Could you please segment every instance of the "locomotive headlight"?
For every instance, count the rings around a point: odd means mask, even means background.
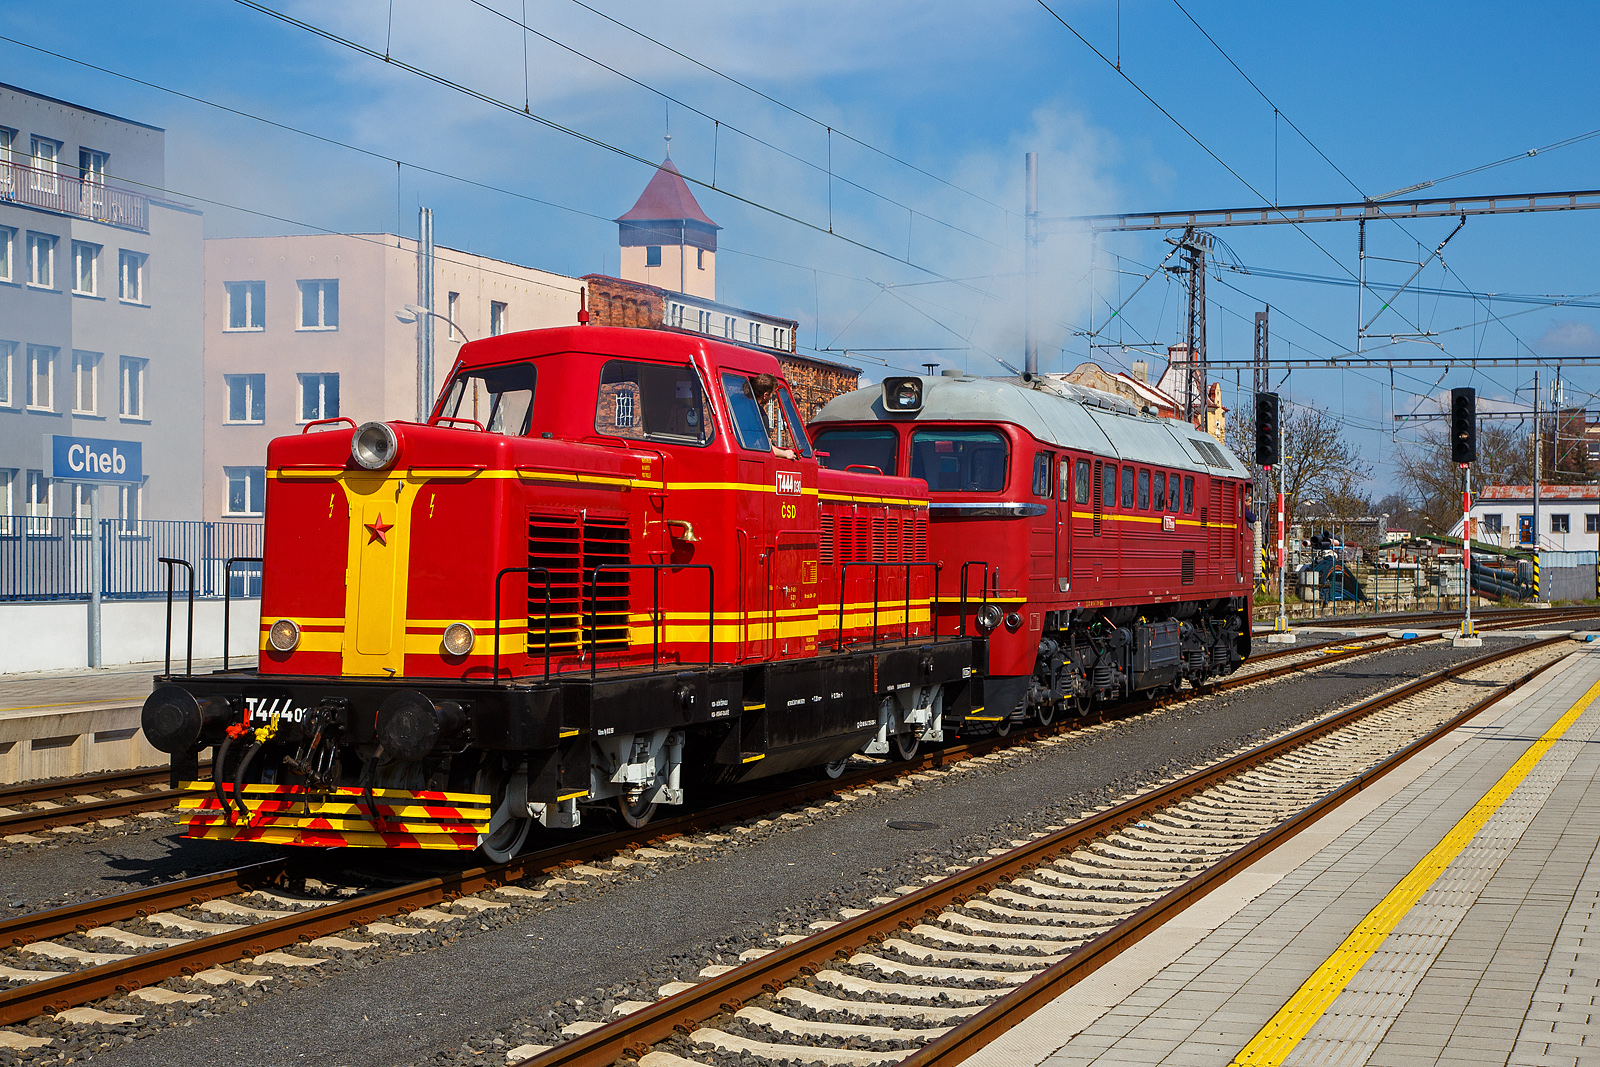
[[[885,410],[891,413],[914,413],[921,410],[923,403],[923,384],[920,378],[913,377],[887,377],[882,382],[882,403]]]
[[[360,427],[352,438],[351,451],[352,458],[357,465],[369,470],[380,470],[391,466],[397,457],[399,446],[398,436],[392,427],[383,422],[369,422]]]
[[[1002,620],[1002,612],[998,605],[992,604],[984,604],[977,613],[976,621],[979,628],[986,633],[995,629]]]
[[[293,621],[289,619],[281,619],[273,623],[269,631],[268,639],[272,648],[280,652],[289,652],[297,646],[301,634],[300,627]]]
[[[475,643],[475,633],[471,627],[460,622],[449,625],[444,632],[442,641],[443,647],[446,653],[453,656],[464,656],[471,651]]]

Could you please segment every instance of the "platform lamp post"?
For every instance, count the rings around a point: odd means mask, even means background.
[[[1471,517],[1471,491],[1470,464],[1477,460],[1475,390],[1471,388],[1454,388],[1451,394],[1451,435],[1452,459],[1463,472],[1463,512],[1462,537],[1464,616],[1460,631],[1453,640],[1454,647],[1481,647],[1482,640],[1473,627],[1471,611],[1472,592]]]
[[[1277,497],[1276,522],[1279,581],[1279,610],[1272,633],[1268,637],[1268,643],[1287,644],[1294,642],[1294,636],[1288,625],[1286,613],[1286,573],[1285,474],[1281,461],[1280,402],[1277,393],[1259,392],[1255,394],[1255,464],[1270,475],[1273,469],[1277,469],[1279,486]]]
[[[470,341],[470,337],[448,316],[416,304],[406,304],[395,312],[396,319],[403,324],[413,324],[426,317],[436,318],[442,321],[463,338]],[[427,421],[435,399],[431,396],[419,396],[419,406],[422,410],[418,421]],[[430,358],[426,376],[431,379],[433,372]]]

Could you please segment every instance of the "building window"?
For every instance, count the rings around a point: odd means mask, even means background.
[[[646,246],[646,267],[660,267],[662,264],[661,246]]]
[[[14,160],[13,154],[16,131],[8,128],[0,128],[0,194],[12,192],[13,171],[11,165]]]
[[[60,149],[60,143],[35,136],[31,141],[31,162],[34,168],[30,184],[32,189],[53,194],[58,191],[56,167]]]
[[[147,256],[141,253],[127,250],[119,250],[119,298],[123,301],[133,303],[145,303],[143,278]]]
[[[91,521],[93,495],[99,486],[84,484],[72,484],[70,494],[72,519],[72,533],[85,537],[92,533]]]
[[[122,533],[126,534],[135,533],[137,524],[142,516],[142,501],[143,484],[119,486],[119,517],[123,524]]]
[[[750,342],[755,345],[761,345],[761,324],[753,322],[750,325]]]
[[[300,422],[337,417],[340,413],[339,394],[339,375],[335,373],[315,373],[299,375],[301,398]]]
[[[0,281],[9,282],[14,280],[13,270],[14,246],[16,230],[8,227],[0,227]],[[4,171],[0,169],[0,196],[3,196],[8,187]]]
[[[1585,514],[1585,533],[1600,533],[1600,514],[1592,513]]]
[[[40,411],[53,411],[53,367],[57,349],[45,346],[29,345],[27,362],[26,405],[29,409]]]
[[[50,533],[49,520],[52,514],[50,483],[41,471],[34,470],[27,473],[25,506],[25,513],[29,518],[28,533],[41,534]]]
[[[736,320],[730,316],[724,317],[724,327],[723,336],[733,340],[735,334],[735,324]]]
[[[12,365],[17,346],[16,342],[0,340],[0,407],[8,407],[13,404],[12,387]]]
[[[57,239],[52,235],[29,232],[27,246],[28,262],[28,284],[35,287],[52,288],[54,283],[53,264],[54,248]]]
[[[0,469],[0,519],[8,518],[15,514],[13,500],[14,486],[14,480],[17,473],[16,469]],[[10,534],[17,531],[7,526],[0,525],[0,533]]]
[[[636,392],[620,390],[615,395],[615,426],[619,428],[630,428],[634,426]]]
[[[1503,515],[1500,513],[1484,514],[1481,519],[1481,527],[1484,532],[1498,535],[1503,530]]]
[[[259,374],[224,376],[227,395],[227,422],[239,424],[259,424],[264,422],[264,374]]]
[[[697,268],[701,270],[705,270],[705,250],[697,248]]]
[[[98,372],[101,354],[74,350],[72,357],[73,391],[73,413],[78,414],[92,415],[97,414]]]
[[[231,515],[260,516],[264,509],[265,469],[261,467],[225,467],[228,490],[227,503],[227,513]]]
[[[265,281],[238,281],[225,283],[227,298],[227,331],[264,330]]]
[[[1551,525],[1550,532],[1554,534],[1558,533],[1563,534],[1570,532],[1570,514],[1552,514],[1550,518]]]
[[[507,315],[508,305],[504,302],[491,302],[490,309],[490,325],[489,332],[491,336],[499,336],[507,331]]]
[[[82,181],[98,185],[104,185],[106,170],[109,158],[107,153],[80,147],[79,176]]]
[[[123,355],[120,359],[119,386],[119,414],[124,417],[133,418],[143,418],[144,377],[147,360]]]
[[[301,302],[300,330],[333,330],[339,327],[339,297],[337,280],[312,280],[299,282]]]
[[[452,341],[459,339],[459,335],[457,314],[460,294],[456,292],[448,292],[447,299],[448,339]]]
[[[98,291],[98,257],[102,246],[75,240],[72,244],[73,262],[73,292],[85,295],[96,295]]]

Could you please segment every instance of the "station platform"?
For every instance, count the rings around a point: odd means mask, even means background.
[[[1539,679],[1433,745],[1259,861],[967,1061],[973,1067],[1195,1065],[1548,1065],[1600,1063],[1600,645],[1585,644]]]
[[[126,770],[163,764],[168,758],[147,743],[139,729],[142,704],[152,689],[152,678],[164,669],[164,661],[99,669],[78,669],[0,675],[0,784],[107,771]],[[209,670],[221,664],[220,660],[195,660],[195,670]]]

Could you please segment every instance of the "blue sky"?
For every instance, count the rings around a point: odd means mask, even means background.
[[[617,269],[615,226],[650,174],[670,122],[673,160],[688,174],[728,192],[696,189],[705,210],[723,226],[718,295],[728,302],[800,319],[802,346],[848,350],[870,377],[931,360],[985,374],[1019,362],[1022,153],[1041,152],[1041,208],[1046,215],[1247,205],[1347,200],[1441,177],[1600,127],[1592,55],[1600,8],[1559,4],[1518,19],[1490,4],[1354,4],[1326,7],[1165,0],[1051,2],[1055,11],[1199,140],[1190,137],[1039,4],[820,0],[660,5],[614,0],[398,0],[262,3],[504,103],[500,108],[232,2],[86,3],[4,7],[0,35],[372,153],[367,155],[0,40],[0,80],[167,128],[170,190],[205,207],[208,235],[414,230],[418,204],[434,208],[439,242],[571,275]],[[1473,384],[1485,398],[1528,401],[1532,368],[1473,371],[1467,358],[1534,351],[1547,358],[1546,381],[1563,356],[1600,353],[1594,310],[1407,294],[1374,330],[1428,329],[1459,366],[1446,370],[1293,371],[1282,393],[1342,418],[1386,488],[1397,441],[1392,419],[1454,385]],[[1210,354],[1248,356],[1252,312],[1273,305],[1274,355],[1332,356],[1354,346],[1356,290],[1262,276],[1262,269],[1349,280],[1357,265],[1353,224],[1222,230],[1228,269],[1210,283]],[[1600,214],[1576,212],[1472,219],[1418,281],[1433,288],[1489,293],[1582,295],[1600,291],[1594,243]],[[1159,233],[1114,235],[1090,245],[1066,231],[1046,240],[1044,369],[1069,369],[1087,358],[1125,368],[1137,351],[1089,348],[1085,336],[1168,250]],[[1438,186],[1429,192],[1473,194],[1593,188],[1600,137]],[[1180,340],[1181,287],[1157,277],[1099,342]],[[1372,227],[1368,252],[1395,261],[1422,260],[1456,223],[1438,219]],[[1568,401],[1600,408],[1593,369],[1567,371]],[[1316,147],[1294,132],[1186,17],[1186,10]],[[1398,283],[1413,267],[1374,259],[1371,278]],[[1413,340],[1372,354],[1439,352]],[[593,139],[583,140],[517,113],[523,109]],[[701,67],[628,30],[630,26],[706,65]],[[867,349],[956,349],[920,355]]]

